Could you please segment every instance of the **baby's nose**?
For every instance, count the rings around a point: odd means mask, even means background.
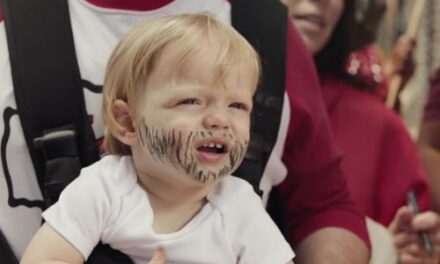
[[[228,117],[226,113],[224,113],[221,111],[212,111],[206,115],[204,119],[204,126],[208,129],[228,129],[230,125],[230,122]]]

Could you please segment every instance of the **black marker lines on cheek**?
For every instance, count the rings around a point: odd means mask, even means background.
[[[234,145],[233,145],[229,154],[230,164],[231,169],[235,168],[242,160],[244,158],[245,152],[247,148],[248,142],[246,141],[243,143],[238,142],[240,141],[235,141]]]
[[[202,183],[213,181],[230,173],[236,168],[243,158],[247,147],[248,141],[240,142],[237,140],[232,140],[229,152],[228,162],[222,167],[218,169],[212,170],[202,168],[194,155],[194,150],[195,142],[204,138],[214,136],[213,131],[193,131],[189,132],[188,136],[184,136],[183,131],[157,129],[149,127],[143,118],[139,126],[139,133],[142,146],[146,148],[154,160],[163,162],[165,164],[169,163],[174,167],[192,177],[196,180]],[[233,139],[235,137],[230,133],[225,133],[221,135],[225,138]]]
[[[191,154],[191,148],[195,134],[192,130],[187,138],[185,146],[182,151],[184,155],[184,158],[181,164],[184,168],[188,168],[185,170],[189,171],[187,172],[188,174],[191,169],[191,162],[193,162],[193,157]]]
[[[151,128],[145,124],[145,120],[142,120],[140,127],[139,125],[141,143],[149,152],[154,160],[159,161],[166,162],[170,162],[174,167],[178,167],[181,162],[181,158],[180,154],[182,145],[182,138],[183,136],[181,131],[176,131],[173,129],[169,131],[162,130]]]

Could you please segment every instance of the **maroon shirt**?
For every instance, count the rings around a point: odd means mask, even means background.
[[[410,137],[399,116],[393,111],[387,108],[378,96],[357,90],[345,81],[327,76],[322,79],[323,93],[335,137],[337,144],[344,150],[344,158],[342,162],[342,168],[347,178],[349,190],[363,212],[374,220],[386,226],[390,223],[399,207],[407,204],[406,197],[407,192],[411,190],[415,191],[422,211],[430,209],[430,197],[426,175],[419,160],[417,148]]]
[[[288,173],[286,180],[278,187],[282,200],[286,202],[286,210],[289,234],[288,240],[295,245],[305,237],[318,229],[325,227],[341,227],[352,231],[369,244],[368,236],[365,225],[365,219],[350,196],[346,185],[346,181],[340,167],[341,153],[335,144],[324,104],[313,61],[294,26],[289,22],[287,43],[288,47],[287,53],[286,90],[288,94],[291,108],[291,118],[283,157],[283,161],[287,167]]]

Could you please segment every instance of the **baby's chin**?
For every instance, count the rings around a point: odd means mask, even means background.
[[[192,178],[192,180],[198,184],[198,185],[202,185],[206,186],[214,184],[218,182],[225,177],[226,177],[232,173],[232,170],[218,170],[214,171],[210,170],[201,170],[199,172],[188,176]]]

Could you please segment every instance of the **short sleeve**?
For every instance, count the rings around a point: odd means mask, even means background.
[[[103,184],[96,169],[89,167],[81,172],[81,175],[64,189],[57,203],[52,206],[43,213],[43,217],[47,223],[77,249],[81,252],[82,256],[87,259],[93,249],[99,241],[105,224],[104,220],[109,213],[110,209],[110,201],[108,201]]]
[[[237,201],[232,209],[228,214],[228,218],[227,225],[230,225],[227,229],[235,252],[238,256],[238,264],[251,264],[255,263],[264,264],[284,264],[292,260],[295,256],[290,246],[276,225],[267,213],[263,206],[260,198],[252,190],[250,186],[247,192],[242,194],[239,201]]]

